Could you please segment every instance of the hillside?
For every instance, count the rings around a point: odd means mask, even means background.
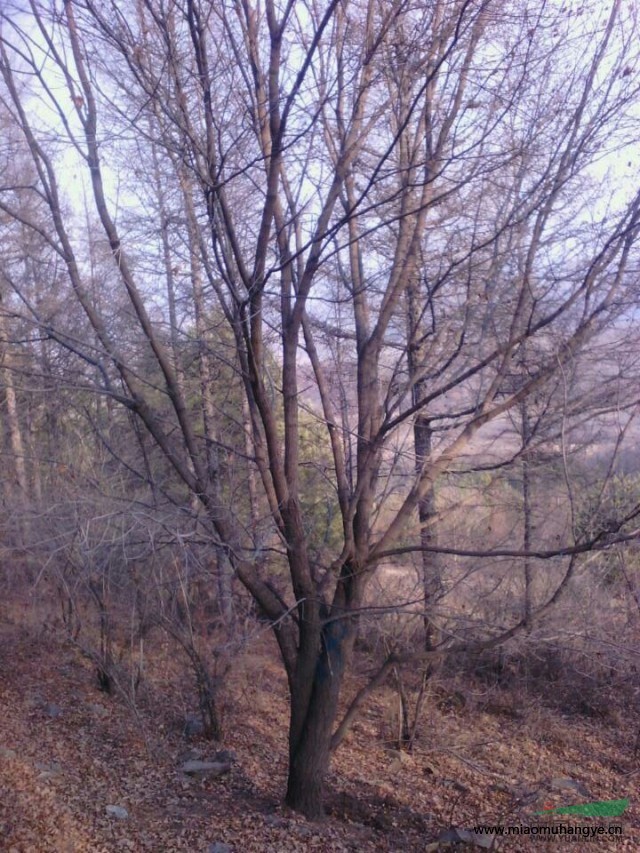
[[[442,684],[426,705],[421,735],[411,756],[388,748],[396,706],[390,687],[374,696],[334,760],[329,782],[328,818],[311,824],[280,805],[286,777],[287,688],[266,634],[238,663],[231,681],[226,741],[220,747],[184,735],[184,720],[192,710],[191,687],[168,652],[158,647],[136,710],[97,691],[93,669],[72,646],[36,623],[26,607],[22,613],[5,606],[1,616],[0,689],[0,830],[2,850],[11,853],[112,853],[116,851],[219,851],[417,851],[450,849],[444,831],[482,824],[525,825],[543,821],[532,813],[544,806],[629,797],[630,805],[622,819],[575,818],[582,826],[620,824],[624,832],[615,849],[637,850],[640,846],[639,755],[635,750],[640,716],[637,709],[613,701],[608,713],[593,717],[563,715],[510,691],[493,692],[490,703],[470,689],[465,700]],[[186,776],[180,769],[186,759],[214,757],[223,746],[233,763],[228,773],[213,779]],[[490,849],[539,850],[539,845],[520,837]],[[571,843],[571,850],[596,850],[590,842]],[[107,805],[126,809],[127,817],[107,814]]]

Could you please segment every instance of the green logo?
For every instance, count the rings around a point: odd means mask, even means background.
[[[534,813],[547,815],[552,814],[575,814],[594,817],[616,817],[623,814],[629,804],[629,798],[616,800],[591,802],[589,803],[569,805],[546,809]]]

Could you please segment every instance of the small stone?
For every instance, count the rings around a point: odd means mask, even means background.
[[[186,774],[195,776],[206,775],[215,777],[224,775],[230,771],[231,767],[230,763],[226,762],[212,762],[197,760],[192,760],[184,763],[181,768],[182,772]]]
[[[60,765],[56,762],[49,764],[38,761],[34,763],[35,769],[41,771],[38,776],[38,779],[42,781],[48,781],[54,778],[60,774],[62,769]]]
[[[413,763],[413,758],[407,753],[401,750],[393,749],[386,749],[385,752],[391,760],[387,771],[393,774],[399,773],[407,764]]]
[[[456,845],[460,844],[471,845],[476,845],[487,849],[492,848],[495,840],[492,836],[485,836],[472,830],[468,830],[463,828],[452,827],[441,833],[437,840],[439,844]]]
[[[106,718],[109,714],[108,709],[97,703],[88,705],[90,711],[95,715],[101,718]]]
[[[404,762],[408,762],[412,760],[408,754],[402,750],[395,749],[391,748],[386,748],[385,752],[390,759],[394,760],[398,760]]]
[[[190,748],[179,753],[178,758],[179,763],[183,763],[197,759],[201,759],[204,753],[202,749],[196,748]]]
[[[452,779],[442,779],[442,785],[447,788],[455,790],[461,793],[468,793],[469,789],[464,785],[456,780]]]
[[[55,762],[48,763],[40,761],[34,762],[34,767],[38,770],[43,772],[54,773],[60,773],[62,769],[61,765],[59,763]]]
[[[309,838],[314,834],[314,830],[310,827],[305,826],[302,824],[294,826],[293,830],[295,833],[303,838]]]
[[[270,814],[265,817],[265,823],[269,826],[275,828],[281,828],[288,827],[289,823],[287,819],[278,815],[274,814]]]
[[[580,782],[569,778],[553,778],[551,781],[551,789],[558,791],[569,791],[577,793],[582,796],[590,796],[588,789]]]
[[[116,805],[107,805],[105,809],[106,813],[111,817],[122,820],[127,819],[129,815],[128,811],[124,808],[120,806]]]
[[[48,703],[43,709],[46,715],[52,719],[56,719],[62,716],[63,712],[59,706],[54,703]]]
[[[208,849],[207,853],[232,853],[232,847],[226,843],[220,842],[215,842],[210,845]]]
[[[16,751],[10,748],[0,747],[0,758],[8,760],[15,759],[17,755]]]

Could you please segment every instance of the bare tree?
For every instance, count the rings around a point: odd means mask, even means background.
[[[28,15],[3,14],[0,54],[4,104],[23,133],[38,177],[32,190],[47,202],[48,220],[25,223],[42,232],[61,261],[99,347],[92,350],[100,392],[133,412],[191,495],[198,499],[235,574],[273,624],[291,692],[287,802],[310,817],[321,814],[323,785],[331,754],[363,697],[359,693],[336,730],[341,685],[350,664],[368,582],[381,562],[397,554],[448,551],[433,539],[433,488],[439,477],[459,465],[465,451],[554,376],[599,331],[622,314],[631,299],[640,212],[640,196],[597,185],[596,164],[628,146],[637,130],[638,73],[634,15],[617,2],[574,10],[544,3],[439,0],[427,7],[371,0],[311,2],[120,2],[64,1],[61,7],[31,1]],[[250,436],[232,451],[239,458],[251,448],[252,503],[225,496],[215,458],[229,449],[190,407],[174,356],[178,333],[159,174],[180,186],[183,217],[175,226],[188,250],[191,287],[185,310],[202,345],[207,346],[205,311],[224,322],[233,352],[210,348],[211,359],[233,365],[241,380]],[[72,151],[78,169],[85,172],[135,331],[135,349],[113,335],[100,300],[89,288],[65,205],[63,151]],[[322,560],[310,550],[301,471],[304,408],[321,424],[332,463],[323,471],[341,527],[339,541]],[[156,194],[147,209],[166,260],[151,271],[137,261],[141,241],[122,231],[118,202],[128,205]],[[516,390],[508,387],[511,366],[530,341],[541,356]],[[133,141],[159,169],[147,187],[131,166]],[[338,316],[342,375],[331,376],[329,335]],[[202,406],[207,418],[211,361],[201,361]],[[392,655],[372,683],[377,684],[397,662]],[[497,642],[523,626],[517,621],[490,641]],[[401,541],[408,530],[422,532],[408,544]],[[49,112],[35,110],[35,93]],[[437,569],[425,583],[437,584]]]

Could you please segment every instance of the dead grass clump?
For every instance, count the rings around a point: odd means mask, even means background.
[[[462,683],[466,688],[479,697],[476,702],[479,709],[499,715],[516,716],[524,706],[534,704],[551,708],[565,715],[573,715],[606,720],[615,720],[614,707],[632,700],[634,679],[628,677],[629,673],[620,671],[609,657],[601,653],[592,656],[585,647],[530,641],[524,643],[509,645],[499,649],[485,650],[446,662],[442,676],[453,685]]]

